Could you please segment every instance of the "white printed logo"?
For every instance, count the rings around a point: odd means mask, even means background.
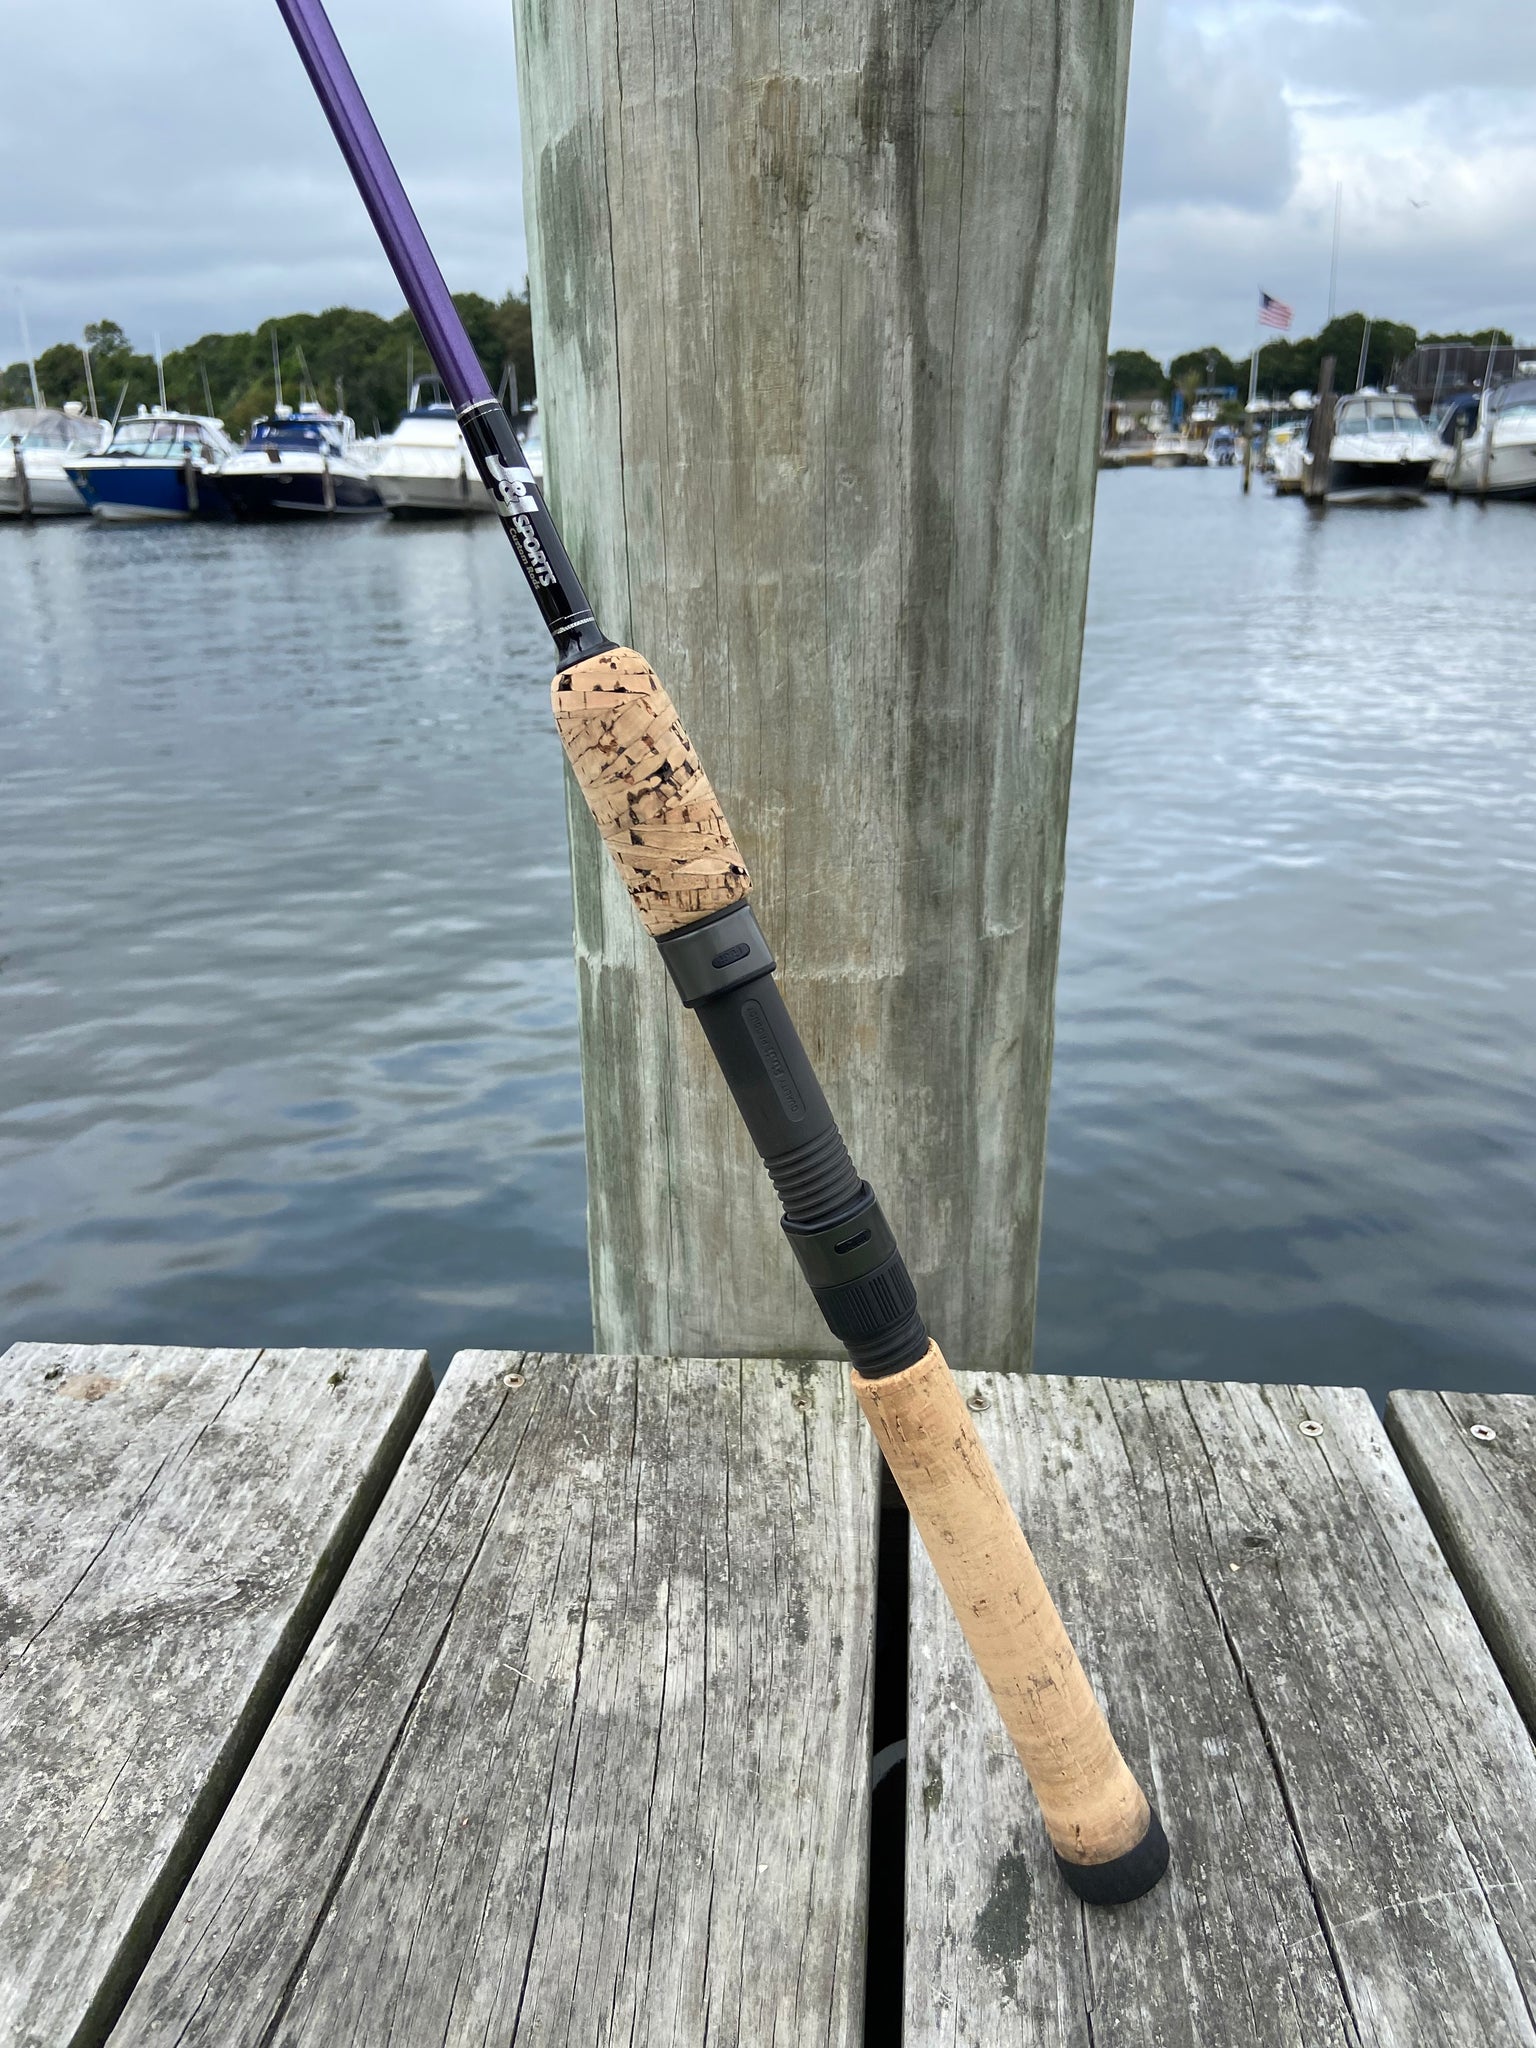
[[[493,453],[484,458],[494,480],[493,491],[502,507],[504,515],[509,518],[520,512],[531,513],[539,509],[531,472],[523,465],[506,463]]]

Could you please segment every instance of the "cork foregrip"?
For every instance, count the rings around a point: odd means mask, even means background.
[[[1037,1796],[1054,1848],[1069,1862],[1085,1865],[1109,1862],[1137,1847],[1149,1827],[1149,1803],[1123,1760],[956,1384],[936,1344],[901,1373],[869,1381],[854,1373],[853,1386],[907,1503],[910,1513]]]
[[[555,676],[551,692],[554,714],[568,758],[603,839],[648,932],[658,938],[747,897],[750,878],[714,792],[667,693],[647,663],[631,649],[619,648],[594,656]]]

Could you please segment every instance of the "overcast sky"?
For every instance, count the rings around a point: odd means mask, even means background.
[[[1298,331],[1313,331],[1326,316],[1335,189],[1344,186],[1338,303],[1430,328],[1497,323],[1536,339],[1536,0],[1137,0],[1113,342],[1163,355],[1209,341],[1245,354],[1260,288],[1295,305]],[[80,0],[66,15],[54,0],[4,0],[5,91],[0,97],[0,363],[20,354],[16,288],[20,285],[36,346],[77,336],[84,321],[112,316],[145,348],[158,328],[167,348],[278,313],[349,302],[395,313],[402,303],[270,0]],[[330,0],[331,12],[452,285],[498,295],[525,275],[510,0]]]

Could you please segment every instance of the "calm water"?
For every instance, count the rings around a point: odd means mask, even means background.
[[[115,530],[71,522],[0,533],[0,1337],[426,1345],[440,1366],[463,1344],[585,1345],[584,1189],[561,787],[542,633],[495,530]],[[1231,475],[1175,472],[1103,479],[1074,789],[1039,1337],[1048,1368],[1536,1388],[1536,1051],[1535,511],[1438,505],[1417,514],[1337,513],[1315,526],[1296,504],[1239,498]]]

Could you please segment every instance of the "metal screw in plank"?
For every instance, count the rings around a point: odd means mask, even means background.
[[[1324,1432],[1323,1424],[1314,1420],[1307,1420],[1300,1423],[1299,1427],[1302,1434],[1310,1438],[1320,1438]]]
[[[1497,1432],[1490,1426],[1484,1423],[1477,1423],[1470,1426],[1469,1433],[1475,1440],[1485,1443],[1495,1441]]]

